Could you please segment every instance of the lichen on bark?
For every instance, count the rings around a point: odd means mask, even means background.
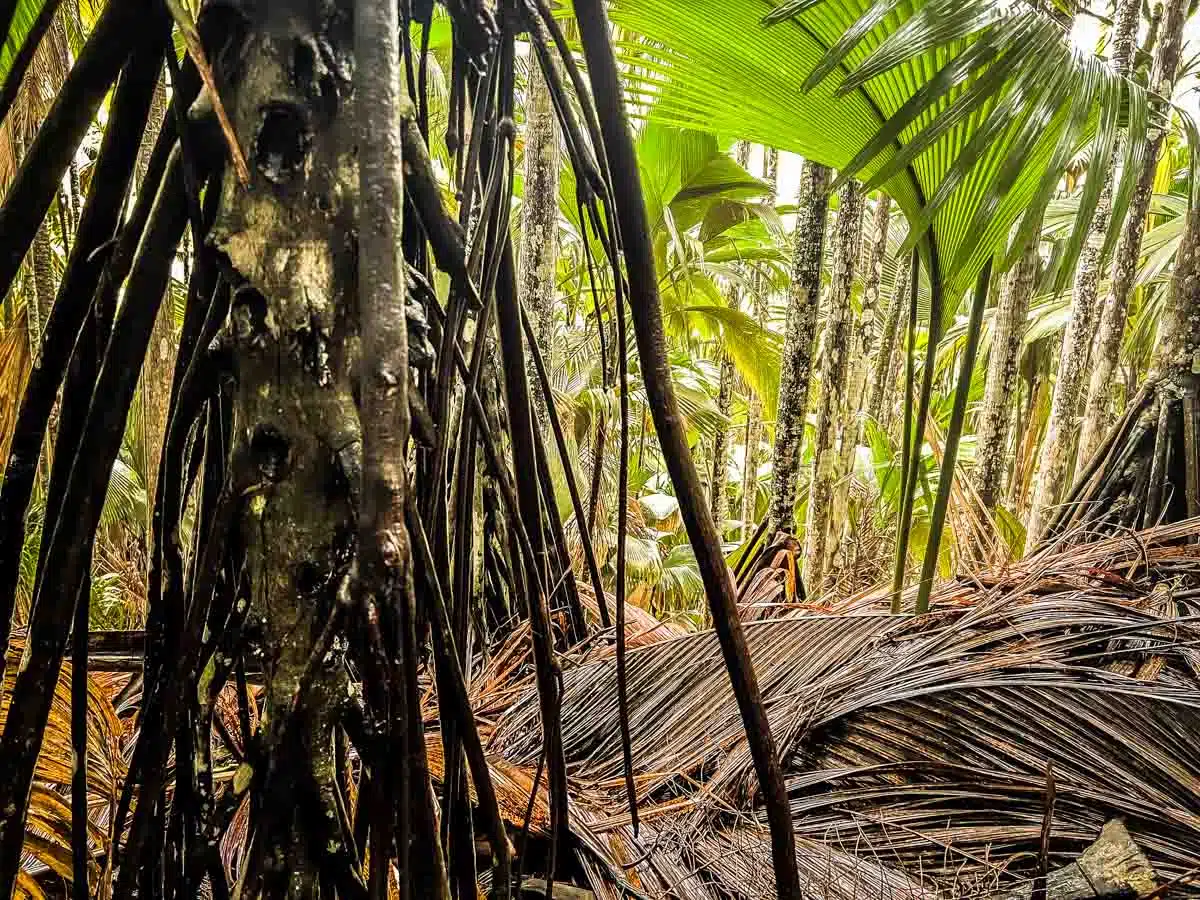
[[[540,70],[535,65],[530,71],[527,90],[524,159],[524,189],[521,218],[521,232],[518,269],[518,297],[533,322],[540,349],[549,366],[553,354],[552,333],[558,250],[558,205],[560,157],[557,122],[549,89]],[[539,427],[545,432],[548,426],[545,402],[540,391],[534,391],[534,407]],[[537,384],[537,376],[530,359],[528,377],[531,384]]]
[[[1079,440],[1078,465],[1086,465],[1114,420],[1114,409],[1117,393],[1116,371],[1140,254],[1160,154],[1167,132],[1156,115],[1144,137],[1141,164],[1113,259],[1110,282],[1091,354],[1090,374]],[[1156,54],[1150,78],[1152,97],[1170,98],[1178,69],[1187,4],[1181,0],[1173,0],[1166,12],[1164,33]],[[1139,4],[1134,0],[1122,0],[1118,7],[1118,23],[1115,29],[1114,59],[1122,59],[1126,75],[1132,59],[1132,41],[1126,20],[1131,17],[1136,25]],[[1168,115],[1160,98],[1156,103],[1159,114]],[[1137,140],[1139,136],[1129,135],[1126,140]]]
[[[268,768],[279,776],[265,786],[278,799],[309,788],[326,801],[334,795],[334,726],[350,693],[339,647],[320,660],[301,698],[301,680],[321,626],[344,591],[355,546],[355,497],[361,447],[355,396],[358,343],[355,295],[356,186],[351,20],[339,8],[256,1],[240,7],[250,24],[238,76],[225,99],[240,143],[252,162],[252,181],[246,188],[227,172],[220,207],[210,240],[244,282],[236,289],[226,339],[233,347],[237,378],[233,398],[235,456],[248,459],[255,485],[245,504],[240,529],[251,584],[250,622],[260,633],[266,687],[264,713]],[[315,896],[318,889],[312,842],[328,825],[305,814],[301,805],[264,803],[257,838],[264,880],[286,885],[290,896]],[[294,715],[299,702],[306,714]]]
[[[801,451],[813,365],[813,345],[817,322],[821,267],[823,256],[831,169],[806,160],[801,176],[796,226],[794,231],[791,279],[781,361],[779,397],[776,417],[772,491],[769,512],[769,531],[795,532],[795,513]]]
[[[858,184],[850,179],[838,192],[839,205],[833,251],[833,269],[821,348],[820,392],[817,409],[813,472],[807,505],[805,579],[810,593],[817,597],[824,591],[830,569],[830,558],[837,545],[832,530],[835,517],[835,484],[845,474],[842,444],[850,439],[846,412],[850,399],[847,393],[854,326],[851,292],[861,233],[863,198]]]
[[[993,315],[990,349],[984,394],[976,428],[976,486],[981,500],[988,509],[994,509],[999,499],[1002,476],[1006,468],[1008,439],[1014,413],[1019,359],[1025,330],[1028,305],[1034,289],[1040,261],[1036,245],[1032,244],[1004,277],[998,302]]]

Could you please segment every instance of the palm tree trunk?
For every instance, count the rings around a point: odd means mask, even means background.
[[[142,409],[142,471],[146,490],[147,530],[151,527],[161,454],[168,422],[172,374],[174,370],[178,335],[174,308],[169,291],[159,308],[142,372],[140,391],[140,401]],[[168,102],[165,78],[161,73],[151,101],[146,130],[135,164],[136,187],[140,190],[149,162],[155,139],[166,117]]]
[[[805,574],[809,589],[816,596],[822,592],[829,568],[830,532],[834,518],[834,486],[843,474],[839,451],[839,439],[849,440],[846,430],[847,389],[854,333],[851,294],[854,264],[857,259],[862,220],[862,197],[858,184],[851,179],[839,191],[839,205],[833,251],[833,269],[826,322],[821,351],[821,389],[818,401],[813,473],[809,495],[806,529],[807,543]]]
[[[781,364],[778,409],[776,416],[772,495],[769,511],[769,530],[792,532],[796,530],[795,509],[801,450],[813,364],[813,341],[816,329],[831,170],[806,160],[801,176],[796,227],[794,232],[791,281]]]
[[[1027,548],[1040,537],[1050,510],[1060,499],[1068,484],[1075,455],[1074,450],[1078,410],[1083,399],[1084,373],[1094,335],[1099,283],[1104,245],[1110,222],[1113,192],[1113,173],[1122,152],[1119,140],[1113,147],[1112,164],[1107,172],[1079,261],[1074,282],[1070,318],[1064,333],[1046,438],[1041,454],[1033,502],[1027,525]],[[1139,0],[1121,0],[1113,42],[1114,51],[1112,63],[1119,73],[1128,74],[1138,19]],[[1133,5],[1132,15],[1123,8]]]
[[[43,331],[55,299],[55,289],[52,258],[53,249],[49,231],[49,215],[36,232],[30,255],[32,274],[33,293],[28,302],[28,323],[30,347],[34,365],[38,365],[41,353],[41,342]]]
[[[758,472],[760,461],[760,447],[763,429],[761,400],[751,390],[747,397],[747,418],[744,435],[744,451],[741,487],[740,539],[744,541],[754,532],[757,509],[758,485]]]
[[[859,356],[852,360],[853,369],[850,396],[857,407],[857,432],[860,440],[864,421],[869,412],[869,398],[865,395],[867,374],[874,358],[878,370],[881,360],[885,366],[892,347],[885,347],[885,331],[892,326],[891,341],[894,342],[899,316],[892,320],[893,309],[886,310],[888,318],[881,329],[878,319],[880,312],[880,296],[883,262],[887,252],[890,222],[891,198],[882,192],[877,201],[872,222],[872,243],[865,276],[861,313],[861,326],[857,343]]]
[[[758,471],[763,431],[762,399],[753,391],[748,391],[746,398],[746,450],[742,465],[742,540],[746,540],[753,533],[758,509]],[[770,189],[767,199],[773,206],[779,186],[779,151],[772,147],[767,147],[763,157],[763,179]],[[756,273],[755,282],[754,310],[760,326],[767,326],[767,305],[765,301],[766,281]]]
[[[712,461],[709,489],[710,508],[719,533],[723,535],[728,514],[728,475],[730,419],[735,372],[733,364],[727,355],[722,355],[717,406],[722,418],[718,422],[714,431]],[[730,305],[736,309],[738,303],[737,292],[731,292]]]
[[[735,378],[736,374],[732,360],[723,350],[721,356],[717,406],[721,416],[714,433],[712,463],[710,474],[709,494],[710,508],[719,533],[723,535],[728,513],[728,476],[730,419]],[[750,142],[740,141],[736,149],[737,163],[744,168],[749,164]],[[727,302],[732,309],[739,309],[741,304],[740,292],[732,286],[728,291]]]
[[[555,271],[558,249],[558,200],[560,159],[557,124],[551,95],[540,69],[534,65],[529,74],[526,104],[526,125],[524,159],[524,188],[518,280],[519,299],[527,311],[533,324],[539,347],[548,367],[552,369],[551,331],[556,282]],[[534,408],[538,426],[545,431],[548,422],[545,401],[540,392],[535,391]],[[532,361],[528,360],[530,383],[537,383]]]
[[[1026,317],[1029,301],[1033,293],[1040,262],[1036,240],[1026,250],[1019,262],[1006,274],[993,320],[991,344],[984,396],[977,426],[976,473],[977,489],[983,503],[990,510],[995,508],[1000,496],[1001,479],[1004,472],[1009,433],[1013,417],[1020,352],[1026,328]]]
[[[1082,466],[1088,461],[1113,422],[1117,381],[1114,377],[1127,318],[1128,303],[1132,292],[1159,157],[1167,131],[1156,115],[1146,136],[1142,164],[1112,265],[1111,285],[1104,303],[1099,328],[1092,351],[1091,373],[1079,442],[1078,464]],[[1170,97],[1178,69],[1187,4],[1182,0],[1173,0],[1167,12],[1164,31],[1155,60],[1150,83],[1156,97]],[[1137,17],[1137,0],[1122,0],[1117,15]],[[1131,56],[1131,46],[1114,46],[1114,58],[1128,60]],[[1126,34],[1119,19],[1116,33]]]
[[[871,360],[880,342],[877,323],[882,265],[887,248],[891,201],[887,194],[882,193],[876,205],[872,221],[872,241],[864,281],[859,328],[854,332],[849,359],[849,376],[847,396],[850,405],[851,431],[842,446],[842,466],[847,472],[855,448],[861,442],[866,416],[866,379]]]
[[[848,475],[853,473],[855,451],[863,440],[867,411],[866,381],[872,358],[880,342],[878,323],[880,287],[883,261],[886,254],[890,219],[891,198],[882,192],[877,201],[872,219],[870,251],[865,275],[859,328],[855,330],[849,359],[848,428],[841,443],[841,472]],[[850,511],[848,477],[833,506],[839,513],[833,521],[840,522],[834,569],[839,575],[852,573],[856,565],[856,540],[858,518]]]
[[[888,430],[895,403],[886,401],[895,393],[900,361],[900,343],[898,339],[901,319],[908,307],[911,282],[911,254],[904,254],[901,259],[892,295],[885,317],[869,393],[867,416],[878,423],[883,430]]]

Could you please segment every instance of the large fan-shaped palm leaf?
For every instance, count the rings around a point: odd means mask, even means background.
[[[954,298],[964,293],[985,261],[1006,243],[1012,226],[1024,213],[1022,239],[1032,233],[1065,165],[1085,146],[1105,169],[1124,113],[1131,128],[1144,127],[1148,113],[1144,90],[1115,76],[1101,60],[1072,50],[1059,23],[1023,5],[976,0],[728,0],[614,0],[613,20],[655,42],[653,52],[639,47],[638,65],[630,77],[641,97],[648,93],[656,100],[649,115],[663,121],[710,128],[796,152],[887,189],[913,225],[909,243],[923,242],[924,260]],[[1091,172],[1078,215],[1080,224],[1090,221],[1104,172]],[[1116,222],[1128,195],[1128,177],[1118,189]],[[1077,228],[1069,256],[1077,255],[1084,231]],[[1131,141],[1127,163],[1141,152],[1141,142]]]

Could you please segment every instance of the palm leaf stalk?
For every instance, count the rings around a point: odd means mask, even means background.
[[[958,447],[964,425],[971,378],[974,370],[991,277],[991,265],[987,264],[980,273],[967,330],[967,341],[963,356],[950,424],[946,436],[935,504],[931,512],[930,539],[924,559],[915,608],[918,615],[928,612],[930,597],[939,557],[940,545],[954,478]]]
[[[770,827],[777,897],[781,900],[800,900],[801,892],[795,857],[795,846],[781,768],[737,612],[736,597],[732,580],[723,558],[715,526],[703,502],[698,475],[690,459],[666,365],[660,308],[652,253],[648,244],[645,209],[636,175],[636,162],[623,103],[615,56],[608,35],[607,15],[599,0],[586,0],[575,6],[608,160],[615,182],[632,186],[617,208],[632,296],[630,304],[645,382],[651,398],[652,413],[705,586],[713,621],[764,793]]]
[[[770,533],[796,531],[795,512],[800,465],[800,456],[813,369],[813,354],[819,304],[821,264],[823,260],[828,201],[828,189],[832,174],[830,168],[805,160],[799,188],[797,221],[793,235],[793,250],[783,351],[781,361],[779,403],[775,418],[775,440],[771,497],[768,516]]]
[[[1081,465],[1092,456],[1099,441],[1112,423],[1110,411],[1114,395],[1114,377],[1127,318],[1129,300],[1133,290],[1159,157],[1168,132],[1170,110],[1162,98],[1171,96],[1180,61],[1183,29],[1188,17],[1185,3],[1172,0],[1166,7],[1161,40],[1155,55],[1149,83],[1156,100],[1141,152],[1140,169],[1112,263],[1110,282],[1091,354],[1090,375],[1080,432],[1078,458]],[[1125,33],[1118,27],[1113,40]],[[1131,128],[1128,140],[1138,140]],[[1129,14],[1121,4],[1118,11]],[[1114,47],[1114,56],[1118,57],[1118,48]]]
[[[1019,262],[1004,275],[992,321],[991,340],[984,394],[976,426],[976,482],[981,501],[987,509],[994,510],[1000,498],[1001,482],[1006,463],[1006,450],[1016,402],[1018,366],[1026,325],[1026,315],[1030,299],[1035,289],[1040,262],[1037,246],[1033,244],[1026,249]]]
[[[1070,317],[1063,335],[1048,427],[1039,457],[1038,470],[1027,526],[1031,544],[1042,533],[1044,519],[1067,485],[1077,439],[1077,410],[1086,395],[1085,377],[1091,345],[1096,332],[1099,280],[1108,248],[1107,238],[1111,219],[1118,230],[1123,220],[1123,204],[1114,204],[1114,170],[1122,152],[1119,140],[1112,140],[1111,146],[1097,149],[1112,155],[1109,166],[1086,181],[1084,195],[1096,194],[1097,200],[1075,273]],[[1126,77],[1130,74],[1141,3],[1137,0],[1121,0],[1115,21],[1112,66],[1117,75]],[[1128,140],[1129,149],[1140,149],[1136,140]],[[1123,181],[1122,191],[1132,179],[1127,176]]]

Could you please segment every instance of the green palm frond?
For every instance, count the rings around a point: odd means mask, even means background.
[[[6,81],[14,60],[46,4],[46,0],[21,0],[15,4],[12,21],[5,40],[0,47],[0,85]]]
[[[961,297],[984,262],[1006,246],[1013,226],[1023,215],[1016,247],[1032,235],[1068,161],[1085,148],[1094,160],[1076,217],[1077,226],[1090,222],[1120,125],[1146,122],[1149,105],[1145,89],[1116,76],[1102,60],[1072,50],[1060,25],[1040,11],[981,0],[802,0],[781,4],[754,0],[614,0],[612,17],[619,25],[652,41],[655,49],[629,77],[636,91],[654,98],[651,121],[706,127],[801,154],[888,191],[912,225],[905,245],[920,245],[926,266],[943,280],[948,298]],[[1077,227],[1066,252],[1069,260],[1079,253],[1084,229]],[[1130,174],[1141,143],[1132,141],[1121,169]]]

